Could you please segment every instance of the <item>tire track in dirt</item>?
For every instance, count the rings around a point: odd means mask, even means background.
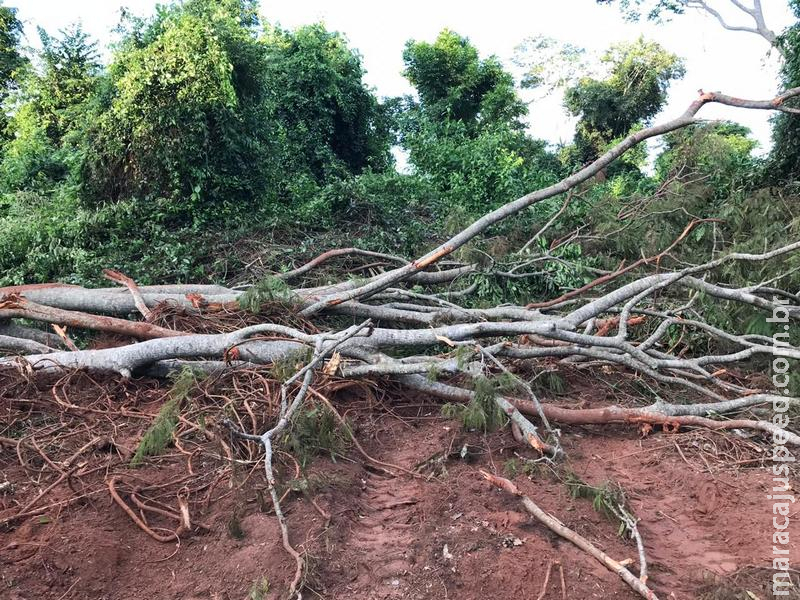
[[[416,562],[415,549],[422,519],[419,503],[424,494],[424,482],[402,475],[395,477],[369,469],[363,477],[360,493],[355,500],[355,513],[347,541],[348,553],[355,558],[354,579],[349,589],[359,591],[362,598],[399,598],[405,596],[406,584]],[[387,449],[377,457],[381,461],[411,469],[424,457],[424,444],[416,444],[410,439],[396,450]]]

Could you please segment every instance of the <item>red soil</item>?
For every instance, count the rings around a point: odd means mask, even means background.
[[[477,474],[480,467],[506,476],[516,449],[507,431],[489,435],[463,434],[456,423],[438,418],[433,408],[426,417],[402,419],[387,413],[359,426],[358,437],[372,457],[411,469],[428,460],[420,471],[439,475],[431,481],[392,476],[364,467],[357,452],[348,454],[353,460],[317,458],[308,472],[308,480],[317,483],[308,493],[331,518],[330,527],[304,494],[291,495],[284,503],[294,545],[307,553],[310,569],[303,598],[354,599],[426,599],[539,598],[548,565],[553,567],[543,598],[638,598],[619,578],[583,552],[534,521],[515,498],[494,489]],[[265,598],[281,598],[295,565],[282,547],[276,520],[262,501],[264,477],[257,468],[241,489],[220,480],[208,509],[200,503],[191,509],[211,530],[182,540],[179,545],[154,541],[138,528],[102,488],[81,502],[0,529],[0,597],[10,599],[159,599],[206,600],[247,598],[255,581],[270,583]],[[643,439],[632,428],[571,428],[563,433],[569,469],[591,484],[614,480],[625,488],[647,547],[651,586],[661,598],[770,598],[771,504],[767,497],[771,481],[764,465],[723,468],[723,462],[709,462],[703,444],[723,444],[722,434],[654,433]],[[590,500],[571,497],[566,486],[544,468],[529,476],[519,471],[513,480],[535,502],[616,559],[636,558],[635,544],[618,536],[616,525],[594,510]],[[0,475],[16,485],[13,494],[0,495],[0,516],[15,513],[53,480],[33,483],[19,465],[14,448],[0,445]],[[179,456],[138,470],[115,470],[128,480],[169,481],[184,475],[185,458]],[[63,484],[48,493],[46,505],[76,494]],[[800,545],[791,542],[791,562],[800,563]],[[800,534],[795,516],[790,531],[795,541]],[[238,521],[243,535],[239,540],[230,533]],[[193,469],[200,472],[206,464],[198,459]],[[124,447],[124,427],[117,443]]]

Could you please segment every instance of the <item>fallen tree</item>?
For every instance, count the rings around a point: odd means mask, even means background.
[[[669,252],[691,228],[656,257],[617,270],[557,299],[538,299],[527,306],[466,307],[460,304],[475,288],[459,282],[482,269],[479,265],[443,260],[499,222],[536,203],[563,194],[590,180],[632,147],[650,138],[701,122],[696,116],[703,105],[714,102],[736,107],[798,112],[785,103],[800,95],[798,87],[767,101],[743,100],[717,93],[702,93],[679,118],[631,134],[589,166],[554,185],[519,198],[482,217],[444,243],[413,261],[351,248],[329,251],[289,272],[277,275],[268,293],[209,285],[138,286],[119,272],[108,272],[106,276],[124,287],[94,289],[58,284],[39,284],[0,289],[0,353],[0,373],[55,374],[78,370],[129,377],[144,375],[161,377],[187,366],[213,373],[298,359],[305,365],[283,385],[278,422],[265,431],[250,431],[229,423],[235,435],[264,446],[266,475],[287,548],[299,565],[291,590],[299,585],[303,562],[289,542],[274,484],[271,443],[305,399],[318,367],[331,377],[385,379],[448,401],[466,405],[487,400],[484,382],[505,378],[507,386],[490,394],[491,410],[498,410],[510,420],[517,437],[544,455],[557,458],[563,451],[558,424],[631,424],[676,428],[752,429],[800,446],[800,437],[781,423],[755,418],[726,419],[727,415],[774,403],[792,404],[798,400],[746,385],[728,375],[731,365],[760,357],[778,357],[787,361],[800,359],[800,348],[762,335],[726,331],[707,322],[692,305],[700,294],[719,302],[739,303],[768,314],[781,314],[788,323],[800,319],[800,298],[769,280],[739,288],[713,281],[718,268],[733,263],[759,263],[782,259],[800,250],[800,241],[757,254],[729,253],[704,263],[663,271]],[[543,360],[622,370],[707,401],[691,404],[659,402],[640,407],[568,408],[538,399],[527,377]],[[240,314],[245,306],[258,307],[276,302],[300,321],[301,327],[278,322],[260,322],[217,333],[191,333],[158,322],[160,310],[167,306],[193,316]],[[377,258],[400,266],[364,280],[290,288],[284,283],[311,275],[317,267],[342,256]],[[59,338],[21,324],[20,319],[111,333],[133,342],[102,349],[61,350]],[[705,335],[714,351],[706,354],[676,354],[664,340],[672,327]],[[343,329],[347,318],[361,324]],[[658,264],[659,272],[642,271]]]

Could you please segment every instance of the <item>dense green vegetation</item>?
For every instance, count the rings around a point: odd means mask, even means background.
[[[796,183],[800,172],[800,119],[795,118],[791,115],[781,114],[774,118],[774,139],[775,149],[772,163],[773,179],[789,183]],[[788,88],[800,86],[800,0],[790,0],[789,4],[798,21],[795,25],[787,29],[779,38],[777,42],[785,59],[781,74],[781,83],[783,87]]]
[[[380,99],[365,84],[361,58],[343,36],[317,23],[289,31],[260,21],[255,0],[189,0],[160,7],[150,18],[123,17],[108,65],[99,64],[97,46],[78,26],[56,33],[40,31],[41,51],[32,54],[21,49],[21,26],[13,8],[0,7],[0,98],[5,106],[0,153],[0,285],[42,281],[96,282],[103,267],[119,268],[141,282],[225,280],[244,265],[235,242],[262,236],[293,245],[297,253],[319,252],[325,246],[348,245],[414,256],[433,239],[463,227],[472,218],[530,191],[552,183],[594,158],[616,140],[652,121],[665,103],[670,82],[683,75],[683,61],[647,39],[613,46],[602,59],[602,76],[564,75],[565,109],[578,119],[574,142],[558,149],[528,135],[525,118],[540,118],[519,96],[515,80],[496,57],[484,57],[467,38],[446,29],[433,41],[409,41],[404,51],[405,75],[417,92],[413,97]],[[784,114],[775,119],[775,150],[768,160],[753,159],[747,130],[734,124],[719,124],[682,131],[667,137],[651,170],[643,147],[633,152],[591,186],[576,191],[560,220],[530,245],[525,243],[564,202],[562,197],[537,206],[463,251],[487,267],[479,276],[479,301],[529,301],[538,295],[561,292],[596,276],[596,269],[659,252],[673,241],[693,218],[721,220],[696,227],[677,254],[689,259],[732,248],[751,249],[798,235],[796,176],[800,169],[799,120]],[[785,59],[782,86],[800,84],[797,25],[779,36]],[[524,277],[499,276],[524,259],[549,253],[558,260],[541,263]],[[408,156],[408,168],[398,173],[390,150],[398,145]],[[539,63],[526,80],[540,85],[546,67]],[[552,243],[578,228],[582,234],[564,245]],[[318,241],[305,247],[297,241],[310,237]],[[568,48],[576,61],[582,50]]]

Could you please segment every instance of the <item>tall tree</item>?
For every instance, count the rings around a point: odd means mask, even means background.
[[[40,55],[43,65],[43,73],[35,78],[32,85],[36,88],[33,101],[50,138],[54,144],[59,144],[66,132],[73,128],[77,119],[81,118],[80,107],[94,93],[100,68],[97,46],[79,24],[60,31],[60,36],[52,37],[42,28],[37,29],[43,47]]]
[[[406,67],[404,75],[416,89],[420,99],[419,106],[429,118],[440,121],[459,121],[472,130],[478,130],[483,125],[501,122],[516,128],[522,128],[521,118],[527,113],[527,108],[516,94],[513,77],[506,71],[496,57],[481,59],[476,48],[465,38],[452,31],[444,29],[433,43],[413,41],[407,42],[403,57]]]
[[[263,39],[266,56],[264,79],[273,116],[282,139],[284,162],[283,170],[308,172],[319,184],[332,176],[343,176],[360,173],[367,169],[383,171],[391,164],[389,125],[387,112],[363,81],[364,73],[360,55],[347,46],[347,41],[341,34],[328,31],[321,23],[289,31],[270,27]]]
[[[639,38],[635,43],[615,45],[601,59],[608,67],[609,75],[606,79],[583,78],[565,92],[565,106],[573,116],[579,117],[575,139],[575,159],[582,163],[593,160],[615,139],[627,134],[635,126],[648,123],[661,109],[666,101],[669,84],[684,75],[684,65],[682,60],[656,43]]]
[[[110,97],[89,133],[89,150],[84,172],[87,196],[101,202],[117,199],[170,200],[163,204],[191,219],[243,213],[241,209],[290,198],[296,182],[310,180],[314,186],[333,176],[343,176],[369,169],[383,170],[390,163],[389,136],[380,105],[364,83],[360,57],[348,47],[344,38],[318,25],[287,31],[262,25],[255,16],[253,0],[191,0],[161,8],[152,21],[129,20],[110,68]]]
[[[76,25],[61,31],[53,37],[40,27],[38,31],[43,48],[35,55],[36,68],[26,69],[15,90],[7,129],[9,137],[0,164],[0,183],[4,189],[14,191],[24,187],[34,187],[42,191],[52,188],[54,184],[76,173],[83,126],[88,113],[88,104],[94,96],[99,79],[100,68],[96,46],[80,26]]]
[[[546,151],[545,144],[526,135],[523,118],[527,113],[527,107],[517,94],[513,78],[496,57],[481,58],[476,47],[467,39],[449,30],[443,30],[433,43],[409,40],[404,51],[405,75],[417,91],[418,100],[407,98],[400,119],[403,145],[409,150],[410,160],[416,171],[431,181],[444,201],[445,210],[452,216],[460,210],[477,214],[552,178],[556,165],[553,156]]]
[[[271,171],[268,119],[262,109],[263,90],[262,77],[264,60],[255,25],[249,21],[248,2],[192,0],[159,8],[153,19],[126,18],[121,27],[123,36],[109,67],[109,81],[97,104],[97,117],[87,130],[87,149],[82,176],[85,201],[98,203],[131,198],[151,202],[161,198],[165,211],[189,218],[209,217],[215,209],[220,217],[229,209],[251,204],[266,187]]]
[[[28,64],[28,60],[21,52],[21,38],[23,30],[22,24],[16,15],[18,9],[0,5],[0,104],[4,104],[12,89],[18,81],[20,70]],[[0,140],[6,140],[8,121],[5,110],[0,110]]]
[[[783,113],[773,118],[773,148],[768,173],[769,178],[775,181],[797,181],[800,177],[800,116],[792,114]],[[786,88],[792,88],[800,86],[800,0],[790,0],[790,6],[798,21],[780,36],[777,43],[784,57],[784,62],[781,69],[781,83]]]

